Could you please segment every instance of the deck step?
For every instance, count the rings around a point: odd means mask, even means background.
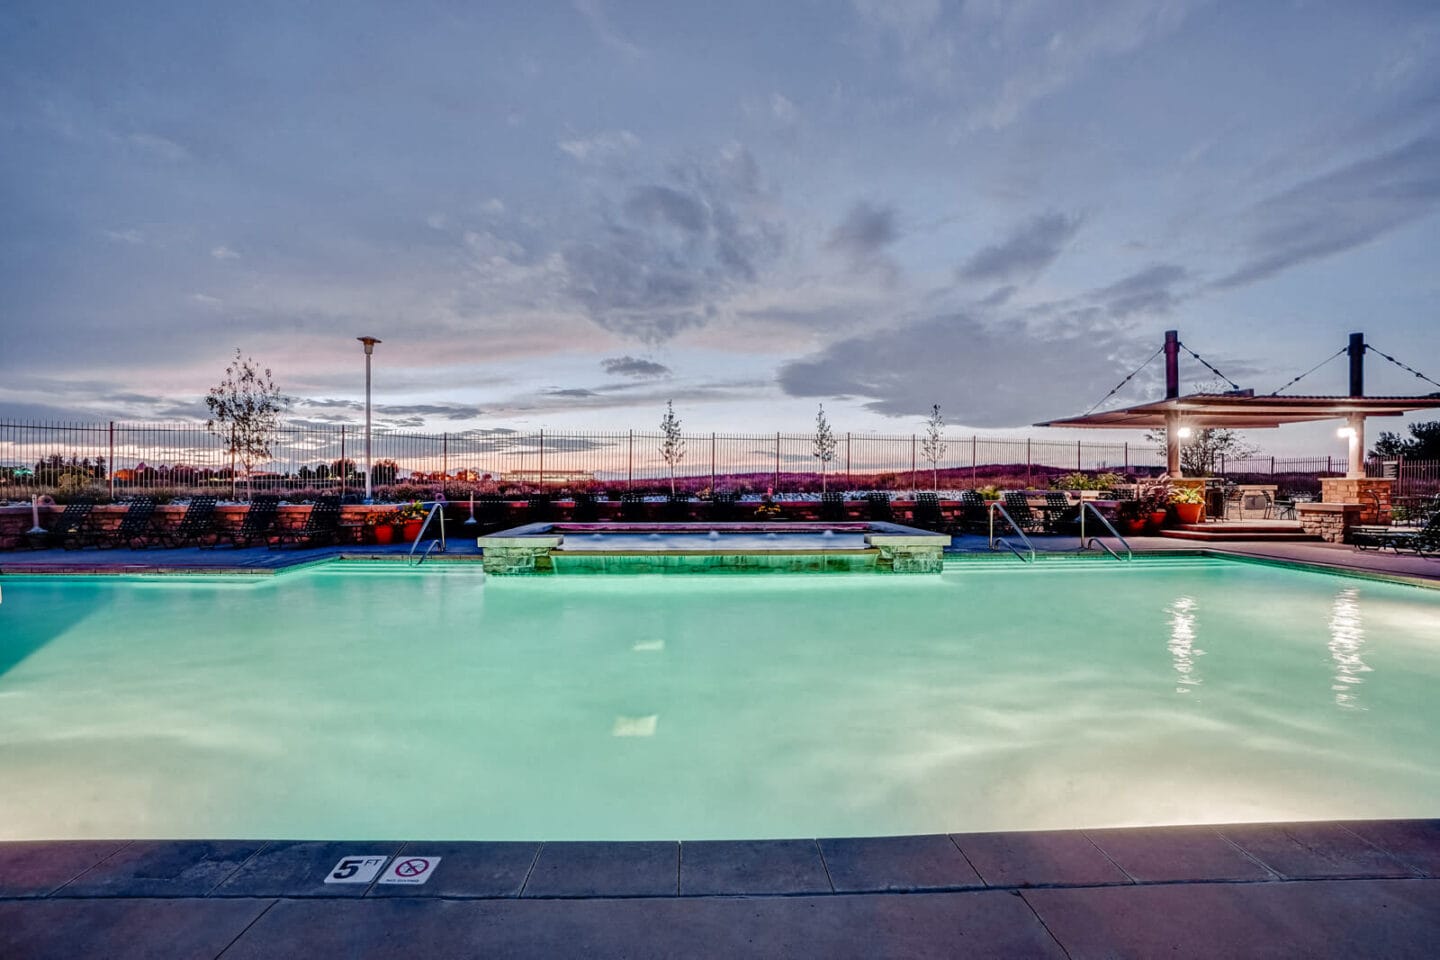
[[[1318,542],[1322,539],[1317,535],[1307,533],[1296,527],[1273,528],[1255,527],[1248,527],[1244,529],[1226,528],[1202,529],[1198,525],[1171,529],[1163,529],[1159,534],[1167,538],[1191,541],[1214,542]]]

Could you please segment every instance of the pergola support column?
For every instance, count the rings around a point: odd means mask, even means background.
[[[1165,415],[1166,421],[1166,443],[1167,473],[1173,478],[1181,477],[1181,459],[1180,455],[1181,439],[1179,435],[1180,423],[1179,413],[1175,411],[1167,411]]]
[[[1358,414],[1351,414],[1348,418],[1349,433],[1348,438],[1348,460],[1347,477],[1352,479],[1365,477],[1364,455],[1365,447],[1365,416]]]

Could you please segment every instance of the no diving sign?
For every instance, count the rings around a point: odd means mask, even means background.
[[[426,883],[440,862],[441,857],[415,856],[403,855],[396,858],[378,882],[382,884],[397,884],[418,885]]]

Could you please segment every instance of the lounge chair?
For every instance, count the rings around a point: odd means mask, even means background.
[[[916,495],[912,512],[911,524],[917,528],[934,531],[942,531],[945,526],[944,518],[937,493],[932,492],[924,492]]]
[[[479,496],[476,501],[476,519],[482,530],[497,530],[509,526],[510,516],[509,502],[503,497],[493,494]]]
[[[156,500],[152,497],[138,497],[131,500],[124,515],[116,526],[108,530],[99,531],[93,536],[96,546],[102,548],[124,547],[133,549],[139,546],[148,546],[152,524],[157,505]]]
[[[45,533],[31,535],[31,545],[38,548],[59,546],[68,549],[81,547],[90,533],[90,525],[94,504],[90,499],[78,499],[67,504],[61,514]]]
[[[527,522],[549,522],[552,518],[552,499],[550,495],[545,493],[534,493],[527,496]]]
[[[192,498],[180,522],[174,530],[162,532],[159,536],[166,546],[176,547],[188,544],[199,545],[201,540],[214,534],[216,498],[212,496],[198,496]]]
[[[572,521],[582,523],[591,523],[599,520],[599,511],[595,497],[591,493],[579,492],[574,495],[574,507],[572,513]]]
[[[819,520],[827,522],[842,522],[848,519],[848,515],[843,494],[839,492],[823,492],[821,498],[819,512]]]
[[[670,495],[667,499],[664,512],[666,520],[672,522],[684,522],[691,519],[691,498],[688,493],[677,493]]]
[[[990,516],[987,504],[983,497],[975,490],[964,490],[959,493],[960,508],[959,525],[962,530],[974,533],[988,533]]]
[[[710,520],[716,522],[733,522],[738,512],[737,505],[739,498],[738,494],[732,491],[718,491],[712,495],[710,503]]]
[[[882,491],[870,491],[864,496],[868,506],[869,520],[877,522],[893,522],[894,516],[889,494]]]
[[[1004,508],[1016,524],[1026,533],[1037,531],[1043,528],[1043,521],[1041,517],[1036,515],[1030,506],[1027,495],[1022,491],[1005,491],[1003,495]]]
[[[341,508],[338,499],[329,497],[316,499],[302,525],[298,527],[283,529],[270,539],[271,548],[278,548],[288,543],[307,547],[333,544],[337,542],[340,531]]]
[[[1380,526],[1363,525],[1352,527],[1349,532],[1351,543],[1359,549],[1382,549],[1387,547],[1398,553],[1404,551],[1413,552],[1420,556],[1440,556],[1440,513],[1430,515],[1428,522],[1422,527]]]
[[[234,547],[249,546],[257,542],[268,542],[274,532],[278,519],[279,497],[274,495],[255,495],[249,504],[238,526],[226,531],[220,532],[215,541],[216,547],[222,539],[228,539]]]
[[[1046,532],[1053,533],[1061,532],[1063,528],[1072,523],[1078,514],[1078,508],[1076,504],[1072,503],[1067,495],[1060,491],[1046,491],[1045,496],[1045,503],[1043,508],[1043,525]]]
[[[648,512],[644,497],[639,494],[628,492],[621,497],[621,520],[628,522],[642,522],[648,519]]]

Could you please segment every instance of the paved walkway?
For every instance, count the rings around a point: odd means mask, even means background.
[[[199,958],[500,956],[691,957],[953,957],[1434,957],[1440,940],[1440,820],[1245,825],[852,839],[667,843],[528,843],[165,841],[16,842],[0,844],[0,956],[8,958],[93,957]],[[420,871],[425,884],[384,883],[386,876]],[[360,883],[324,882],[348,874]]]

